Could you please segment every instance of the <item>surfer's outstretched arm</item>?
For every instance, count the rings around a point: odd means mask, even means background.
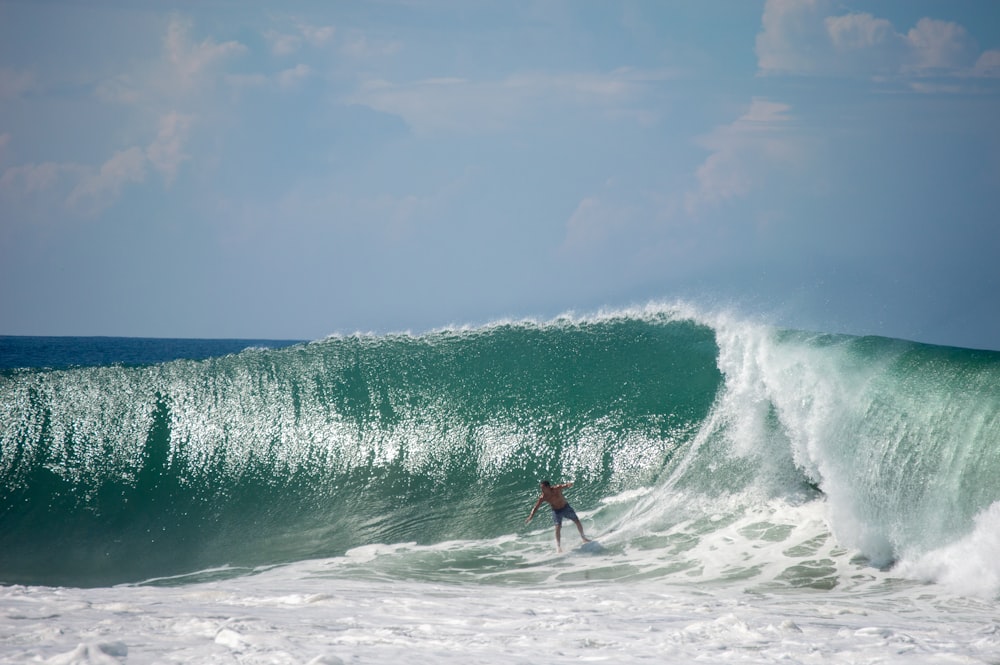
[[[526,518],[525,524],[529,523],[533,518],[536,512],[541,505],[544,497],[540,496],[534,505],[527,519]]]

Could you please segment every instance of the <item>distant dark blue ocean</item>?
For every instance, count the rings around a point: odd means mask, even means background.
[[[47,336],[46,336],[0,336],[0,371],[19,368],[42,368],[57,369],[118,364],[133,366],[156,364],[181,359],[199,360],[237,353],[248,348],[282,348],[298,342],[293,340],[207,339],[180,339],[158,338]]]

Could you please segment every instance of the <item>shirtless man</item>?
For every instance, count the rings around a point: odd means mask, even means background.
[[[575,522],[583,543],[592,542],[585,536],[581,522],[573,509],[563,496],[562,490],[573,486],[573,482],[552,486],[548,480],[540,482],[541,494],[535,504],[526,520],[525,525],[530,522],[543,502],[548,503],[552,510],[552,517],[555,528],[555,536],[557,547],[557,551],[561,552],[561,528],[563,517],[567,518]]]

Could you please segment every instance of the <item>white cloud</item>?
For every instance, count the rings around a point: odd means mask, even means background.
[[[841,16],[829,16],[824,19],[825,35],[821,34],[811,47],[819,54],[814,64],[817,70],[830,74],[846,76],[860,75],[865,76],[892,76],[899,72],[906,56],[905,40],[893,28],[890,22],[866,13],[854,13]],[[821,53],[828,43],[832,47],[828,53]]]
[[[767,72],[795,73],[815,69],[820,54],[814,53],[815,47],[825,39],[823,23],[823,10],[827,0],[767,0],[763,11],[762,22],[763,30],[756,36],[756,50],[760,71]]]
[[[974,41],[964,28],[958,24],[926,18],[922,18],[906,35],[905,40],[907,47],[907,60],[904,65],[903,69],[918,72],[939,70],[959,72],[965,72],[974,65],[978,49]]]
[[[890,22],[884,19],[879,19],[867,13],[855,13],[842,16],[832,17],[826,17],[824,21],[827,33],[834,47],[839,51],[847,51],[880,47],[894,41],[895,33]]]
[[[686,196],[685,204],[689,214],[694,214],[704,207],[747,195],[763,172],[778,165],[792,164],[798,159],[799,149],[787,131],[792,119],[787,105],[762,99],[754,99],[746,113],[732,123],[718,128],[700,141],[712,153],[696,170],[697,189]]]
[[[931,75],[948,75],[963,76],[971,73],[979,50],[974,41],[965,29],[956,23],[923,18],[905,33],[899,31],[886,19],[863,13],[835,14],[835,6],[828,0],[768,0],[764,9],[761,32],[757,35],[756,50],[760,72],[766,74],[808,74],[875,77],[915,77]]]

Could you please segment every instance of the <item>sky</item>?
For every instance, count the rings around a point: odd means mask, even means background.
[[[682,300],[708,310],[726,308],[779,325],[809,330],[880,335],[972,348],[1000,349],[1000,12],[995,1],[901,0],[502,0],[387,0],[320,2],[0,0],[0,334],[317,339],[334,333],[415,331],[525,317],[544,318]]]

